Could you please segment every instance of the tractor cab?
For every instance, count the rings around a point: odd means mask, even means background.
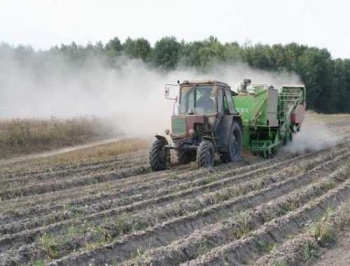
[[[207,115],[216,113],[217,109],[216,92],[213,85],[197,85],[193,86],[185,86],[181,87],[181,93],[179,105],[179,115],[203,115],[207,114]]]
[[[179,85],[179,94],[177,106],[177,109],[172,117],[172,128],[171,132],[173,137],[188,135],[194,130],[197,134],[210,134],[220,121],[225,114],[237,115],[232,99],[230,87],[226,83],[207,80],[209,81],[185,81]]]
[[[183,115],[199,114],[202,115],[212,115],[227,112],[225,113],[237,114],[233,104],[230,86],[225,83],[217,81],[209,81],[185,81],[180,84],[180,91],[179,104],[180,108],[179,113]]]
[[[173,149],[177,151],[179,162],[182,164],[197,160],[198,166],[202,167],[212,166],[214,163],[214,154],[218,153],[224,162],[233,161],[241,158],[242,123],[241,118],[234,106],[230,87],[226,83],[210,80],[202,81],[185,81],[177,85],[167,85],[165,91],[165,95],[167,99],[176,100],[175,105],[174,112],[171,119],[171,130],[166,130],[167,137],[156,135],[156,140],[151,148],[150,158],[152,169],[156,171],[165,169],[168,159],[163,159],[170,157],[169,149]],[[177,89],[178,95],[174,96],[173,89]]]

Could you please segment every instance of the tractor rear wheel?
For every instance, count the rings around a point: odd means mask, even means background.
[[[242,137],[242,131],[240,126],[237,122],[233,122],[228,144],[229,144],[229,152],[222,153],[221,156],[221,160],[223,163],[227,163],[235,161],[241,160],[242,156],[242,142],[243,144]]]
[[[199,168],[204,167],[213,167],[214,165],[215,156],[215,152],[213,144],[209,141],[205,141],[205,140],[200,143],[200,144],[197,151],[197,158],[196,156],[197,163]]]
[[[166,170],[168,166],[170,163],[170,150],[164,148],[165,144],[162,140],[156,139],[152,144],[150,149],[149,160],[150,158],[151,169],[154,171],[159,171]]]
[[[187,151],[182,149],[178,149],[177,152],[178,162],[181,164],[187,164],[191,162],[196,160],[196,153],[193,151]]]

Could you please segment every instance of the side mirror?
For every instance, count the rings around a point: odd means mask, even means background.
[[[171,100],[176,100],[178,99],[179,89],[179,85],[167,84],[166,83],[165,90],[165,98]]]

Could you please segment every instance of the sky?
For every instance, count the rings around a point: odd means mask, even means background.
[[[350,32],[347,27],[350,23],[350,1],[345,0],[209,0],[80,0],[0,0],[0,42],[6,42],[12,45],[30,45],[37,49],[46,49],[62,43],[68,44],[74,41],[79,44],[95,43],[99,41],[105,43],[117,36],[122,42],[128,37],[135,38],[144,37],[153,44],[162,37],[169,36],[174,36],[179,40],[191,41],[204,39],[212,35],[222,42],[257,43],[273,44],[294,42],[328,49],[334,58],[350,58]]]

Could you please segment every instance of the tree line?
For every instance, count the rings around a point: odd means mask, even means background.
[[[122,43],[117,37],[104,44],[100,42],[94,44],[78,45],[74,42],[68,45],[55,46],[45,51],[36,51],[29,46],[20,46],[14,47],[4,43],[0,44],[0,61],[6,50],[11,50],[22,61],[28,56],[55,55],[61,55],[78,65],[83,64],[90,56],[104,56],[111,67],[117,67],[119,58],[126,57],[139,59],[153,67],[165,71],[169,71],[181,66],[194,67],[204,72],[216,63],[245,63],[252,67],[267,71],[282,72],[294,72],[299,75],[307,88],[307,100],[308,108],[317,112],[328,113],[350,113],[350,107],[350,63],[350,59],[334,59],[328,50],[294,43],[284,45],[280,44],[271,45],[263,44],[240,44],[236,42],[222,43],[212,36],[204,40],[191,42],[180,41],[173,37],[165,37],[159,40],[152,46],[149,41],[143,38],[132,39],[128,38]]]

